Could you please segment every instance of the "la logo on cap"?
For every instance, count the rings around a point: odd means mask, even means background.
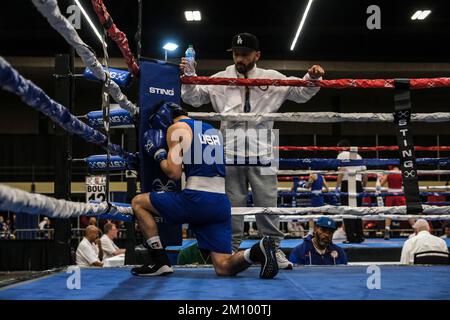
[[[238,35],[237,44],[242,44],[243,42],[243,41],[240,35],[239,37]]]

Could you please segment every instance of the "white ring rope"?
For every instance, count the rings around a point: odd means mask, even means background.
[[[419,190],[425,191],[428,190],[443,190],[445,191],[450,190],[450,186],[421,186],[420,188],[419,186]],[[380,189],[375,188],[377,187],[365,187],[364,190],[367,191],[387,191],[390,189],[388,188],[383,187]],[[306,188],[305,190],[307,190]]]
[[[61,13],[56,0],[31,0],[39,12],[47,19],[49,23],[76,51],[84,63],[86,67],[88,67],[99,80],[106,81],[106,73],[97,59],[92,49],[83,42],[74,28],[66,18]],[[133,115],[138,111],[137,107],[122,93],[120,88],[114,81],[110,81],[107,90],[111,96],[121,107],[129,112]]]
[[[397,215],[406,216],[406,206],[382,207],[359,207],[337,206],[325,205],[327,206],[315,207],[294,207],[290,208],[268,207],[232,207],[232,215],[270,214],[275,215],[298,215],[321,214],[344,215],[346,214],[354,216],[387,215]],[[419,215],[422,217],[429,217],[426,215],[440,215],[439,217],[448,219],[450,216],[450,206],[438,206],[422,205],[423,209],[423,214]]]
[[[394,215],[390,214],[368,215],[361,216],[346,214],[338,214],[329,216],[335,221],[341,221],[344,219],[361,219],[364,221],[383,221],[387,218],[397,221],[407,221],[410,219],[416,219],[423,218],[427,220],[450,220],[450,215]],[[323,214],[315,214],[297,215],[293,214],[291,215],[279,215],[280,222],[287,222],[291,221],[300,222],[305,222],[311,219],[317,219],[324,216]],[[245,215],[244,220],[246,222],[255,222],[256,220],[255,215]]]
[[[116,215],[133,215],[132,207],[122,207],[112,206],[108,213],[108,205],[106,202],[98,204],[74,202],[52,198],[39,194],[29,193],[25,191],[0,184],[0,210],[6,210],[20,213],[37,214],[44,215],[55,218],[68,218],[77,217],[83,215],[99,215],[107,213],[113,216]]]
[[[231,114],[221,113],[193,112],[189,112],[189,116],[195,119],[200,120],[221,121],[221,120],[242,122],[243,121],[255,122],[268,121],[291,122],[335,123],[344,122],[393,122],[394,120],[393,114],[389,113],[346,113],[324,112],[315,112],[307,113],[297,112],[275,113],[267,113],[263,114],[253,113],[235,113]],[[446,122],[450,122],[450,113],[442,112],[435,113],[419,113],[411,115],[411,122],[428,122],[433,123]]]
[[[232,215],[245,215],[266,214],[279,215],[282,220],[312,219],[317,218],[325,214],[329,214],[338,219],[359,217],[368,220],[390,218],[398,220],[404,220],[410,218],[445,219],[450,219],[450,206],[435,206],[423,205],[424,210],[422,215],[410,215],[406,214],[406,206],[388,207],[366,207],[328,206],[316,207],[280,208],[272,207],[232,207]],[[45,215],[54,218],[68,218],[77,217],[83,215],[99,215],[107,213],[111,215],[124,215],[128,216],[133,215],[132,207],[126,207],[112,206],[108,212],[108,203],[102,203],[98,204],[74,202],[56,199],[42,195],[29,193],[19,189],[13,188],[0,184],[0,210],[11,211],[20,213],[37,214]]]

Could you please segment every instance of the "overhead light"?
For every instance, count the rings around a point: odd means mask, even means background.
[[[313,0],[309,0],[309,1],[306,8],[302,18],[296,34],[291,45],[290,50],[293,51],[295,47],[298,40],[300,34],[302,30],[308,14],[312,4]]]
[[[184,12],[186,20],[189,21],[201,21],[201,12],[197,10],[198,11],[186,11]]]
[[[173,51],[177,49],[178,47],[178,45],[174,43],[168,42],[170,43],[166,43],[163,47],[163,49],[169,51]]]
[[[92,21],[83,7],[80,3],[79,0],[75,0],[75,2],[80,9],[80,10],[85,18],[88,22],[88,23],[91,27],[93,31],[96,35],[102,44],[103,44],[103,38],[97,29]],[[107,46],[106,41],[104,44],[106,48]]]
[[[431,10],[419,10],[415,12],[411,18],[411,20],[423,20],[428,17],[428,16],[431,12]]]
[[[170,42],[167,42],[169,43],[166,43],[163,47],[165,55],[165,61],[167,61],[168,51],[173,51],[177,49],[178,47],[178,45],[174,43]]]
[[[201,21],[201,12],[199,11],[193,11],[193,15],[194,21]]]

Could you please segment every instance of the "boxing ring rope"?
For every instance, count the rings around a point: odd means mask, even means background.
[[[315,146],[280,146],[278,147],[273,147],[281,151],[340,151],[349,151],[350,147]],[[398,146],[381,146],[363,147],[355,146],[355,151],[360,152],[383,151],[397,151],[399,150]],[[416,151],[450,151],[450,146],[431,146],[427,147],[423,146],[415,146],[414,149]]]
[[[355,88],[372,89],[395,89],[395,84],[398,79],[345,79],[323,80],[299,80],[261,79],[232,78],[210,77],[191,77],[185,76],[181,78],[181,84],[210,85],[245,86],[281,86],[304,87],[319,87],[337,89]],[[450,78],[446,77],[442,77],[440,78],[426,78],[408,79],[410,82],[410,89],[422,89],[450,87]]]
[[[397,196],[403,196],[406,194],[403,192],[385,192],[375,193],[365,192],[357,193],[343,192],[339,192],[338,195],[352,195],[363,198],[364,197],[374,197]],[[309,190],[305,192],[297,191],[282,191],[278,194],[285,197],[288,196],[310,196],[315,194]],[[423,192],[419,194],[422,196],[450,196],[450,192]],[[328,196],[337,195],[337,193],[333,192],[323,192],[319,195]]]
[[[313,112],[315,113],[299,112],[271,113],[260,114],[256,113],[235,113],[231,114],[221,113],[195,112],[189,112],[189,116],[198,120],[223,121],[244,121],[255,122],[266,121],[289,122],[304,122],[327,123],[354,122],[394,122],[394,117],[392,113],[347,113],[325,112]],[[435,113],[421,113],[411,114],[411,122],[417,122],[437,123],[446,122],[450,122],[450,112],[437,112]]]
[[[67,108],[56,102],[43,92],[43,90],[30,81],[24,78],[0,56],[0,88],[11,92],[19,96],[27,105],[49,117],[53,122],[57,124],[65,130],[82,138],[86,141],[107,148],[112,154],[119,155],[131,163],[137,160],[134,154],[129,153],[122,149],[122,147],[116,144],[107,144],[107,137],[100,132],[90,127],[69,112]]]
[[[36,215],[45,215],[54,218],[69,218],[78,217],[82,215],[95,216],[105,219],[110,219],[127,221],[131,221],[133,217],[133,212],[130,206],[122,206],[113,204],[109,204],[105,202],[97,204],[91,203],[74,202],[48,197],[40,194],[30,193],[19,189],[13,188],[0,184],[0,210],[5,210],[20,213],[26,213]]]
[[[346,160],[323,158],[281,158],[277,161],[279,161],[280,166],[289,167],[293,166],[301,168],[310,168],[314,169],[321,168],[335,168],[349,166],[363,166],[372,167],[392,165],[399,165],[399,159],[388,159],[368,158],[353,160]],[[450,165],[450,158],[417,158],[416,161],[418,165],[433,165],[446,166]]]
[[[111,82],[107,87],[107,91],[111,96],[121,107],[129,112],[133,115],[137,113],[138,111],[137,107],[122,93],[119,86],[114,81],[110,81],[109,73],[105,71],[100,63],[97,59],[92,49],[83,42],[74,28],[66,18],[61,14],[56,0],[31,0],[37,9],[47,20],[52,27],[73,47],[84,63],[86,67],[90,69],[99,80]]]
[[[450,186],[420,186],[419,189],[420,191],[435,190],[441,190],[448,191],[450,190]],[[378,188],[374,187],[365,187],[364,190],[367,191],[379,191],[381,192],[388,191],[389,188],[385,187]],[[277,190],[281,192],[286,191],[292,191],[292,187],[278,187],[278,189]],[[297,191],[307,192],[310,192],[310,189],[299,187],[298,186]]]
[[[336,175],[343,172],[339,171],[317,170],[278,170],[277,175],[285,176],[308,175],[312,173],[319,174],[325,174]],[[450,170],[418,170],[418,176],[422,175],[426,176],[431,175],[439,175],[450,174]],[[392,171],[384,170],[361,170],[359,171],[355,171],[355,174],[361,173],[372,174],[387,174],[392,173]]]
[[[419,190],[423,191],[430,190],[443,190],[447,191],[450,190],[450,186],[421,186],[420,185]],[[366,187],[365,190],[368,191],[373,191],[378,190],[376,187]],[[384,187],[380,188],[382,189],[378,189],[381,191],[386,191],[390,188]]]
[[[423,205],[423,214],[417,215],[407,214],[406,206],[380,207],[361,207],[337,206],[325,205],[327,206],[315,207],[296,207],[292,208],[272,207],[232,207],[232,215],[272,214],[273,215],[304,215],[317,214],[317,218],[320,214],[341,215],[348,214],[352,216],[371,216],[369,217],[376,216],[386,217],[395,216],[401,217],[404,219],[407,217],[422,217],[440,219],[450,219],[450,206],[437,206]]]
[[[119,30],[114,22],[102,0],[91,0],[92,6],[97,15],[100,22],[107,32],[109,37],[114,40],[121,52],[125,60],[129,70],[134,76],[138,76],[139,72],[139,66],[136,61],[129,47],[127,38],[125,34]]]
[[[30,193],[0,184],[0,210],[5,210],[38,215],[39,214],[48,216],[54,218],[71,218],[85,215],[108,219],[130,221],[133,217],[133,212],[130,206],[126,204],[108,206],[107,202],[98,204],[88,203],[74,202],[56,199],[42,195]],[[435,206],[423,205],[423,214],[419,215],[407,215],[405,206],[389,207],[362,207],[332,206],[329,205],[320,207],[273,208],[265,207],[232,207],[232,215],[244,215],[267,214],[290,216],[291,219],[304,218],[313,219],[325,214],[329,214],[338,219],[346,218],[363,217],[370,220],[387,218],[400,219],[416,218],[426,216],[427,219],[450,219],[450,206]]]

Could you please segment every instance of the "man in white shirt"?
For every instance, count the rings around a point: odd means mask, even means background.
[[[355,189],[356,193],[362,193],[367,183],[368,178],[366,174],[356,173],[354,172],[366,170],[366,166],[344,166],[339,168],[339,172],[337,180],[336,187],[340,189],[340,192],[348,193],[351,189],[349,185],[349,180],[352,173],[355,175],[356,185]],[[340,160],[361,160],[362,158],[358,153],[351,151],[343,151],[338,154],[337,159]],[[345,196],[340,196],[341,205],[349,206],[349,199],[348,195],[343,195]],[[341,140],[337,146],[340,147],[350,147],[350,142],[347,140]],[[357,200],[357,206],[360,207],[362,203],[362,198],[358,197]]]
[[[43,230],[48,229],[49,223],[50,225],[48,217],[44,217],[42,221],[40,222],[38,226],[40,230]]]
[[[406,240],[403,246],[401,256],[401,264],[414,264],[414,254],[427,251],[433,251],[448,252],[448,248],[445,241],[440,238],[430,234],[430,227],[428,223],[425,219],[418,219],[413,226],[416,236]]]
[[[78,246],[76,253],[76,264],[79,266],[88,267],[93,266],[100,267],[104,266],[102,262],[103,254],[101,243],[99,240],[99,234],[100,230],[95,226],[89,225],[85,230],[85,236]]]
[[[247,112],[262,114],[276,112],[287,99],[299,103],[305,103],[319,91],[319,87],[288,87],[276,86],[252,87],[213,85],[182,85],[181,96],[184,102],[196,107],[206,104],[211,103],[215,112],[226,114],[233,114]],[[225,139],[225,153],[227,159],[272,159],[272,138],[273,121],[257,120],[253,121],[221,121],[221,129]],[[261,174],[261,167],[255,166],[226,166],[226,192],[230,200],[232,207],[247,207],[248,186],[252,188],[254,207],[277,207],[277,176],[275,170],[270,174]],[[287,77],[277,71],[258,68],[256,64],[260,57],[259,41],[254,35],[247,33],[240,33],[233,38],[232,49],[234,64],[229,66],[224,70],[210,77],[274,79],[300,79],[295,77]],[[284,235],[279,229],[279,217],[275,215],[256,215],[256,222],[258,230],[263,236],[270,236],[275,240],[277,248]],[[244,216],[232,216],[233,242],[233,251],[237,252],[243,238],[244,226]],[[313,65],[302,79],[320,79],[325,72],[319,65]],[[292,268],[292,264],[286,258],[280,249],[276,251],[279,268],[283,269]],[[187,61],[183,58],[179,68],[183,73]]]
[[[125,249],[121,249],[115,244],[113,240],[117,238],[118,234],[118,230],[115,224],[111,223],[106,223],[104,226],[104,234],[101,238],[100,240],[103,251],[103,260],[125,253]]]

